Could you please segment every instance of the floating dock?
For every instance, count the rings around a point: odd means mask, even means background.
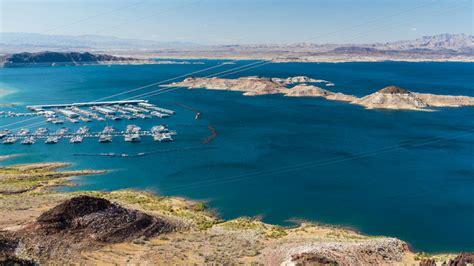
[[[26,108],[32,112],[26,113],[20,113],[0,111],[0,118],[5,117],[38,116],[43,116],[47,122],[55,124],[62,124],[65,122],[75,123],[96,121],[117,120],[125,119],[130,120],[136,119],[159,118],[166,118],[176,113],[175,111],[159,107],[150,103],[146,100],[124,100],[120,101],[85,102],[74,103],[37,105],[31,105]]]
[[[69,132],[69,128],[62,128],[55,132],[51,132],[47,129],[31,132],[28,130],[21,130],[14,133],[8,130],[3,130],[0,135],[0,139],[4,139],[3,144],[12,144],[18,141],[23,141],[22,144],[34,144],[39,139],[46,139],[46,143],[53,144],[58,143],[60,139],[69,139],[69,143],[81,143],[86,138],[97,138],[101,142],[111,142],[114,137],[123,137],[125,141],[134,142],[139,142],[141,137],[153,137],[153,140],[163,142],[172,141],[171,136],[177,135],[176,131],[169,130],[168,127],[163,125],[155,126],[150,130],[142,130],[138,127],[130,124],[128,129],[124,131],[117,131],[110,127],[106,127],[102,132],[90,132],[88,128],[84,127],[81,128],[75,132]],[[156,128],[162,129],[157,132]],[[109,141],[102,141],[106,138]]]
[[[43,105],[39,105],[27,106],[28,109],[34,111],[38,110],[42,110],[50,108],[57,108],[78,107],[87,107],[96,106],[113,105],[117,104],[120,105],[131,104],[148,103],[148,101],[146,100],[125,100],[123,101],[113,101],[91,102],[75,103],[65,104],[57,104]]]

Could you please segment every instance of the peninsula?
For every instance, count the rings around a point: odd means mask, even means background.
[[[463,96],[440,95],[425,93],[417,93],[395,86],[388,86],[374,93],[361,98],[351,95],[344,94],[339,92],[333,92],[314,85],[309,85],[305,83],[322,83],[327,86],[334,85],[328,81],[301,76],[284,79],[251,76],[234,79],[216,78],[205,78],[189,77],[182,81],[161,86],[164,87],[185,87],[191,89],[201,88],[213,90],[242,91],[245,96],[251,96],[273,94],[281,94],[291,97],[322,97],[329,100],[341,101],[363,106],[369,109],[383,109],[428,111],[438,107],[453,107],[474,106],[474,97]],[[296,85],[292,87],[289,85]]]
[[[101,64],[103,65],[122,64],[120,65],[129,64],[133,65],[150,64],[202,64],[202,62],[174,61],[168,60],[141,59],[130,57],[107,55],[109,54],[95,54],[88,52],[61,52],[43,51],[45,52],[30,53],[26,52],[20,53],[16,53],[0,56],[0,65],[6,68],[19,67],[44,66],[66,66],[89,65],[97,65]]]
[[[14,165],[0,168],[0,211],[9,215],[0,215],[0,262],[10,263],[15,262],[25,265],[57,263],[76,262],[80,264],[171,264],[176,265],[201,264],[260,264],[269,265],[342,264],[346,265],[383,264],[430,265],[435,262],[448,262],[450,266],[460,262],[472,262],[474,258],[469,252],[458,256],[449,254],[432,256],[411,252],[406,243],[395,238],[376,236],[366,236],[351,230],[325,225],[304,223],[292,229],[264,223],[255,218],[239,218],[227,221],[223,221],[203,203],[176,197],[164,197],[144,192],[124,190],[109,192],[87,191],[69,193],[50,190],[58,185],[73,185],[66,175],[101,173],[92,171],[58,172],[54,169],[70,165],[62,163],[43,163],[27,165]],[[5,192],[20,184],[32,188],[14,193]]]

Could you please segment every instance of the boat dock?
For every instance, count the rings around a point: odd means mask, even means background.
[[[112,142],[113,138],[119,137],[123,137],[125,141],[132,142],[140,142],[142,137],[153,137],[154,141],[166,142],[174,140],[171,137],[177,135],[176,131],[170,130],[164,125],[155,126],[150,130],[143,130],[139,127],[134,125],[129,125],[126,130],[118,131],[109,126],[105,127],[101,132],[92,132],[86,127],[82,127],[75,132],[71,132],[68,128],[64,127],[54,132],[52,132],[44,128],[38,129],[34,132],[24,129],[14,132],[7,130],[2,130],[0,133],[0,139],[2,139],[4,144],[13,144],[19,141],[23,144],[34,144],[41,139],[45,139],[45,144],[56,144],[62,139],[67,139],[71,143],[80,143],[87,138],[97,138],[100,143]]]
[[[98,121],[109,121],[141,119],[156,118],[166,118],[176,113],[175,111],[159,107],[144,100],[129,100],[125,101],[86,102],[63,104],[33,105],[26,107],[32,112],[26,113],[5,112],[5,111],[0,112],[0,118],[31,116],[41,116],[45,118],[46,122],[56,124],[62,124],[67,122],[76,123]]]

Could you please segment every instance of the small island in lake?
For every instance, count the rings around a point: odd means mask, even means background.
[[[301,76],[286,79],[251,76],[234,79],[216,78],[218,77],[209,78],[189,77],[182,81],[161,86],[164,87],[186,87],[190,89],[202,88],[214,90],[243,91],[245,96],[251,96],[273,94],[281,94],[292,97],[322,97],[329,100],[348,102],[352,104],[364,106],[368,109],[384,109],[429,111],[431,107],[453,107],[474,106],[474,97],[465,96],[440,95],[425,93],[420,93],[412,92],[396,86],[389,86],[369,95],[360,98],[355,96],[331,91],[312,85],[308,85],[304,83],[323,83],[327,86],[332,86],[332,82]],[[288,85],[298,84],[292,87]]]

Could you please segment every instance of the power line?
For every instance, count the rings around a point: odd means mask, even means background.
[[[426,6],[434,4],[436,2],[429,2],[431,3],[416,6],[412,8],[394,13],[390,15],[382,17],[362,23],[355,25],[343,28],[337,31],[329,32],[326,34],[333,34],[356,27],[359,27],[366,24],[374,22],[381,19],[385,19],[399,15],[403,13],[409,12]],[[143,86],[123,92],[110,96],[102,98],[96,101],[103,99],[108,99],[113,97],[111,96],[116,96],[125,94],[147,88],[172,80],[182,77],[191,75],[193,72],[175,78],[164,81],[157,82],[147,85]],[[258,66],[252,66],[253,64],[263,63],[257,67],[266,65],[271,63],[275,59],[268,61],[264,60],[260,60],[256,62],[251,63],[245,66],[241,66],[233,69],[234,71],[223,76],[225,76],[241,72]],[[173,91],[180,88],[169,88],[167,89],[159,89],[161,90],[145,93],[140,95],[127,98],[125,99],[130,99],[143,96],[144,97],[149,97],[157,95],[164,93]],[[224,63],[217,66],[211,67],[211,69],[224,65]],[[237,62],[239,60],[234,60],[229,63]],[[317,38],[316,36],[312,38]],[[226,72],[232,70],[227,70]],[[193,3],[200,2],[198,1]]]

